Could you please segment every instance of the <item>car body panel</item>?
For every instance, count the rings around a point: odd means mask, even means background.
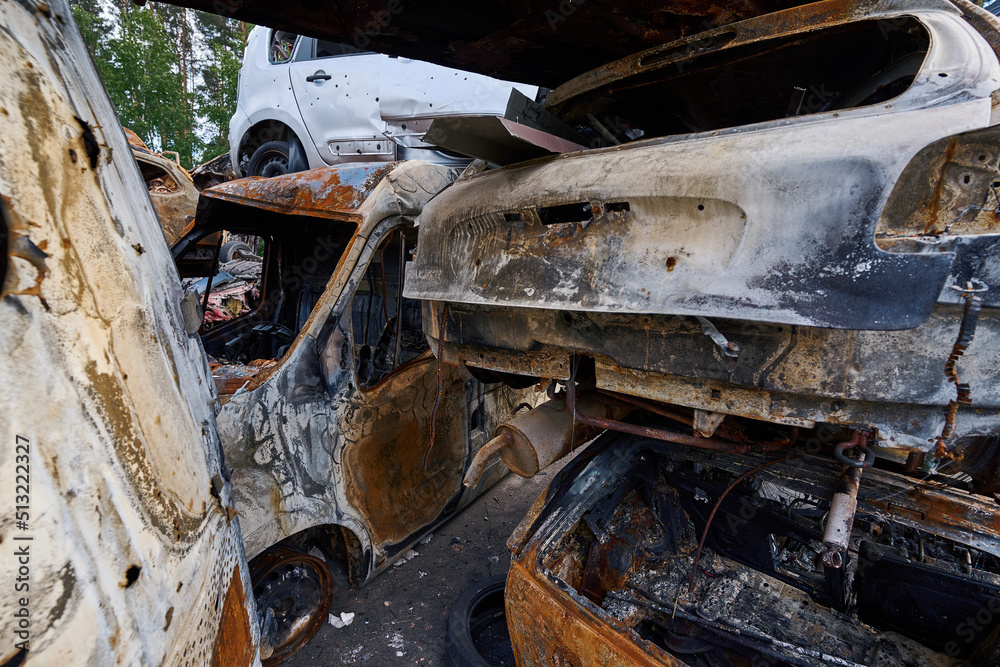
[[[247,0],[219,5],[211,0],[173,0],[173,4],[226,15],[241,20],[342,43],[357,48],[413,58],[496,77],[554,87],[582,73],[633,53],[732,23],[806,3],[789,0],[773,0],[739,4],[672,0],[652,4],[637,0],[600,0],[549,2],[498,1],[460,6],[441,0],[342,3],[295,0],[277,6],[264,0]]]
[[[215,396],[199,341],[188,335],[180,303],[180,287],[142,177],[65,1],[48,3],[4,3],[0,8],[0,44],[13,55],[0,69],[0,155],[0,211],[4,224],[4,278],[0,306],[0,374],[3,378],[0,460],[13,485],[17,474],[23,525],[16,525],[13,504],[0,529],[8,554],[0,568],[12,585],[0,626],[9,639],[0,656],[8,664],[259,664],[258,637],[249,574],[212,406]]]
[[[867,17],[897,27],[903,15],[916,16],[930,31],[931,47],[909,89],[887,102],[693,134],[649,139],[467,174],[428,205],[421,216],[422,245],[408,282],[408,296],[450,305],[448,322],[431,321],[442,306],[431,306],[427,332],[445,331],[445,359],[472,359],[484,369],[567,380],[573,354],[588,354],[594,361],[595,382],[600,389],[714,413],[736,415],[810,429],[819,422],[871,425],[887,455],[942,450],[942,434],[949,434],[950,457],[996,434],[999,403],[993,389],[996,315],[995,218],[990,194],[1000,147],[991,109],[1000,70],[992,47],[953,9],[932,1],[927,9],[816,4],[730,26],[733,43],[769,34],[774,25],[795,32],[825,15],[835,22]],[[956,381],[945,372],[963,321],[963,287],[978,284],[978,337],[957,365],[973,405],[956,399]],[[568,85],[573,94],[554,92],[554,107],[566,106],[614,73],[631,77],[643,59],[637,56]],[[564,207],[577,217],[552,220]],[[678,52],[653,49],[653,57]],[[497,320],[513,325],[497,331]]]
[[[1000,85],[1000,67],[989,45],[959,18],[938,10],[919,14],[932,31],[932,45],[919,77],[892,105],[834,111],[705,134],[655,139],[597,151],[587,151],[481,173],[457,184],[423,212],[423,235],[434,242],[424,245],[408,287],[410,297],[441,301],[596,312],[653,313],[727,318],[811,326],[862,329],[906,329],[926,320],[947,278],[953,256],[886,254],[875,245],[875,227],[894,184],[915,153],[942,137],[989,125],[992,92]],[[551,226],[538,218],[537,208],[589,202],[595,213],[580,220]],[[890,21],[901,14],[890,10],[870,16]],[[858,135],[870,138],[862,144],[848,140]],[[631,210],[611,210],[624,202]],[[888,121],[895,131],[881,131]]]

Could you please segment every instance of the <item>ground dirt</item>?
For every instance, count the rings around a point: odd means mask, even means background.
[[[345,612],[356,614],[350,625],[338,629],[327,623],[305,648],[284,665],[291,667],[315,667],[333,665],[391,666],[396,665],[445,665],[447,617],[453,603],[462,591],[476,582],[507,571],[511,559],[505,542],[527,510],[555,473],[568,459],[529,480],[509,474],[450,521],[437,528],[426,543],[414,545],[417,556],[384,572],[360,589],[349,587],[344,568],[333,567],[337,588],[330,612],[335,615]]]

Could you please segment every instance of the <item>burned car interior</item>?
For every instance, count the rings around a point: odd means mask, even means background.
[[[199,213],[195,227],[173,248],[179,273],[203,304],[207,304],[201,335],[206,352],[216,362],[223,364],[237,378],[255,374],[259,368],[281,358],[307,321],[355,232],[356,226],[350,222],[325,220],[303,215],[286,215],[223,201],[208,200],[201,205],[212,214]],[[225,263],[219,263],[223,248],[230,243],[242,243],[236,257]],[[223,240],[238,237],[251,241],[254,247],[243,242]],[[215,300],[221,308],[210,307]]]
[[[374,386],[395,369],[407,363],[429,348],[423,333],[421,318],[421,308],[418,301],[402,297],[403,283],[401,269],[416,248],[417,234],[415,229],[400,227],[388,235],[376,251],[353,297],[351,309],[356,373],[360,387],[367,388]]]
[[[832,508],[827,500],[839,466],[819,454],[822,444],[847,436],[843,431],[823,428],[798,433],[798,448],[782,455],[706,453],[635,437],[604,438],[574,466],[575,477],[561,472],[550,489],[546,514],[536,518],[536,526],[550,516],[554,524],[541,529],[544,538],[528,548],[546,577],[584,606],[646,643],[697,667],[723,665],[996,665],[1000,564],[995,533],[975,548],[951,539],[932,522],[918,519],[930,515],[932,502],[950,510],[986,509],[986,504],[937,482],[928,484],[929,494],[923,498],[900,485],[891,474],[872,467],[863,473],[867,490],[859,498],[849,561],[840,568],[822,567],[824,527]],[[901,518],[885,511],[894,506],[909,513]],[[530,600],[516,598],[531,609]]]

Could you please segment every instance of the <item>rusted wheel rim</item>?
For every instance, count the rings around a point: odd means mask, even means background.
[[[267,637],[262,636],[262,649],[266,640],[273,650],[270,656],[262,660],[263,667],[271,667],[284,662],[304,647],[318,631],[326,618],[333,596],[333,580],[325,563],[319,558],[284,548],[271,548],[256,558],[251,564],[251,575],[258,616],[266,626]]]

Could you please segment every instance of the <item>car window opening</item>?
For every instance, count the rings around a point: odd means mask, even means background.
[[[718,50],[665,64],[677,51],[651,54],[639,61],[636,73],[569,99],[554,109],[563,120],[576,126],[597,147],[641,139],[715,130],[823,112],[880,104],[899,96],[909,88],[920,68],[929,45],[929,32],[915,19],[903,18],[890,21],[862,21],[817,31]]]
[[[196,293],[201,304],[211,275],[211,284],[200,335],[221,394],[233,393],[262,369],[272,366],[285,354],[308,320],[333,274],[356,229],[354,224],[243,208],[239,224],[206,233],[177,259],[184,291]],[[212,269],[217,247],[219,256],[215,273]]]
[[[405,263],[410,260],[416,247],[417,233],[415,229],[400,228],[388,234],[374,254],[363,279],[358,286],[352,301],[352,319],[355,365],[359,387],[371,388],[395,370],[429,349],[422,327],[420,301],[402,297]]]
[[[268,52],[269,61],[274,64],[278,64],[287,62],[291,60],[293,54],[296,41],[299,37],[292,33],[280,30],[272,30],[270,38],[270,44]]]
[[[156,165],[150,164],[137,159],[140,171],[150,193],[157,194],[168,194],[179,191],[180,187],[177,182],[167,171]]]

